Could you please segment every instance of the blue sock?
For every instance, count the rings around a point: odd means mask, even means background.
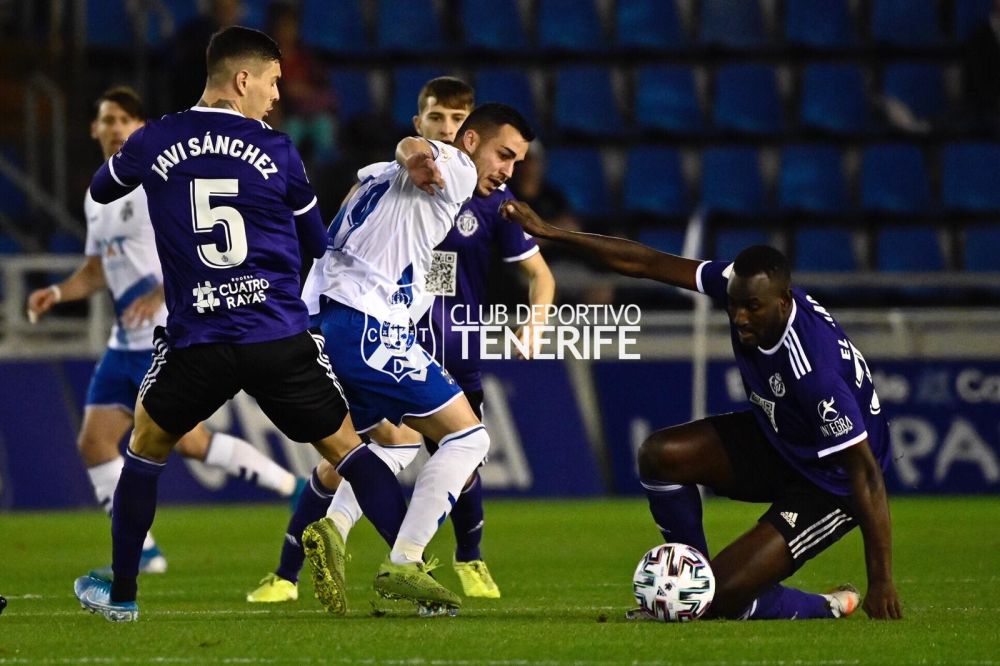
[[[483,536],[484,516],[482,493],[482,483],[479,474],[475,471],[473,481],[467,488],[462,491],[450,515],[454,528],[456,540],[456,547],[455,560],[461,562],[466,562],[481,559],[480,544]]]
[[[112,514],[112,569],[114,574],[111,592],[112,601],[135,601],[137,593],[137,579],[143,542],[153,522],[156,508],[158,479],[166,463],[158,463],[142,458],[127,450],[121,475],[115,491]]]
[[[832,618],[833,614],[828,607],[826,598],[819,594],[808,593],[800,590],[779,585],[775,585],[757,597],[740,618],[744,619],[757,620],[780,619],[805,619]]]
[[[301,541],[302,533],[306,526],[324,517],[331,502],[335,490],[327,489],[321,482],[314,468],[309,482],[301,493],[297,504],[288,524],[281,552],[279,565],[275,573],[286,580],[296,582],[303,565],[305,557]]]
[[[350,483],[361,510],[382,537],[390,546],[394,544],[407,510],[406,500],[399,482],[388,466],[375,454],[366,445],[362,444],[350,452],[337,467],[338,473]]]
[[[702,524],[702,505],[699,491],[696,485],[679,485],[644,479],[640,481],[646,493],[652,515],[666,542],[684,543],[697,549],[708,559],[709,554]]]

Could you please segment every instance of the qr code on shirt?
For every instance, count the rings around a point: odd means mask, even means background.
[[[442,296],[455,296],[456,292],[457,260],[457,252],[451,251],[439,251],[435,250],[430,268],[426,275],[426,292],[431,295]]]

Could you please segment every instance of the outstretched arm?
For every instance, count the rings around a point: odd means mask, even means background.
[[[433,148],[427,140],[416,137],[406,137],[397,144],[395,156],[398,163],[408,170],[410,178],[416,187],[433,196],[435,195],[434,186],[443,189],[445,185],[444,180],[435,162]]]
[[[608,236],[563,230],[545,222],[524,202],[510,201],[503,204],[500,211],[507,219],[517,222],[532,236],[565,243],[617,272],[630,277],[647,278],[689,290],[697,290],[696,271],[701,262],[661,252],[636,242]]]
[[[867,614],[874,619],[900,619],[902,615],[901,605],[892,578],[891,543],[891,524],[888,504],[882,472],[871,452],[867,438],[834,455],[835,461],[844,468],[850,479],[857,518],[863,535],[868,583],[868,588],[862,605]]]
[[[546,324],[545,307],[554,303],[555,291],[555,280],[548,266],[540,252],[536,253],[517,263],[521,271],[527,278],[529,283],[529,298],[531,310],[531,321],[520,327],[517,332],[518,338],[522,340],[529,351],[529,358],[533,357],[536,351],[533,344],[532,335],[532,327]]]

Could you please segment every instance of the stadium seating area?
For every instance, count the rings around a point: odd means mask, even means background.
[[[409,129],[417,88],[429,77],[445,74],[462,76],[477,86],[479,100],[504,100],[521,108],[535,122],[545,146],[548,174],[590,228],[627,234],[672,248],[689,215],[701,209],[711,224],[706,254],[726,257],[748,240],[769,239],[790,252],[797,267],[812,270],[991,270],[1000,245],[1000,141],[995,128],[968,121],[960,66],[963,42],[990,14],[992,0],[509,0],[299,0],[302,38],[321,58],[338,98],[342,129],[361,119],[377,118],[395,136]],[[94,52],[133,49],[124,0],[87,3],[89,48]],[[267,0],[245,0],[244,23],[264,28]],[[196,0],[162,0],[179,24],[196,13]],[[151,21],[149,40],[153,47],[170,48]]]

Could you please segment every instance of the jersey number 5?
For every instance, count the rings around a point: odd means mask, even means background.
[[[240,265],[246,260],[248,250],[244,220],[238,210],[230,206],[211,206],[210,197],[226,196],[230,197],[238,195],[238,179],[194,179],[191,184],[191,197],[193,217],[193,225],[195,233],[211,233],[217,225],[222,225],[225,235],[225,249],[220,251],[215,242],[198,245],[198,254],[203,263],[212,268],[224,269]]]

